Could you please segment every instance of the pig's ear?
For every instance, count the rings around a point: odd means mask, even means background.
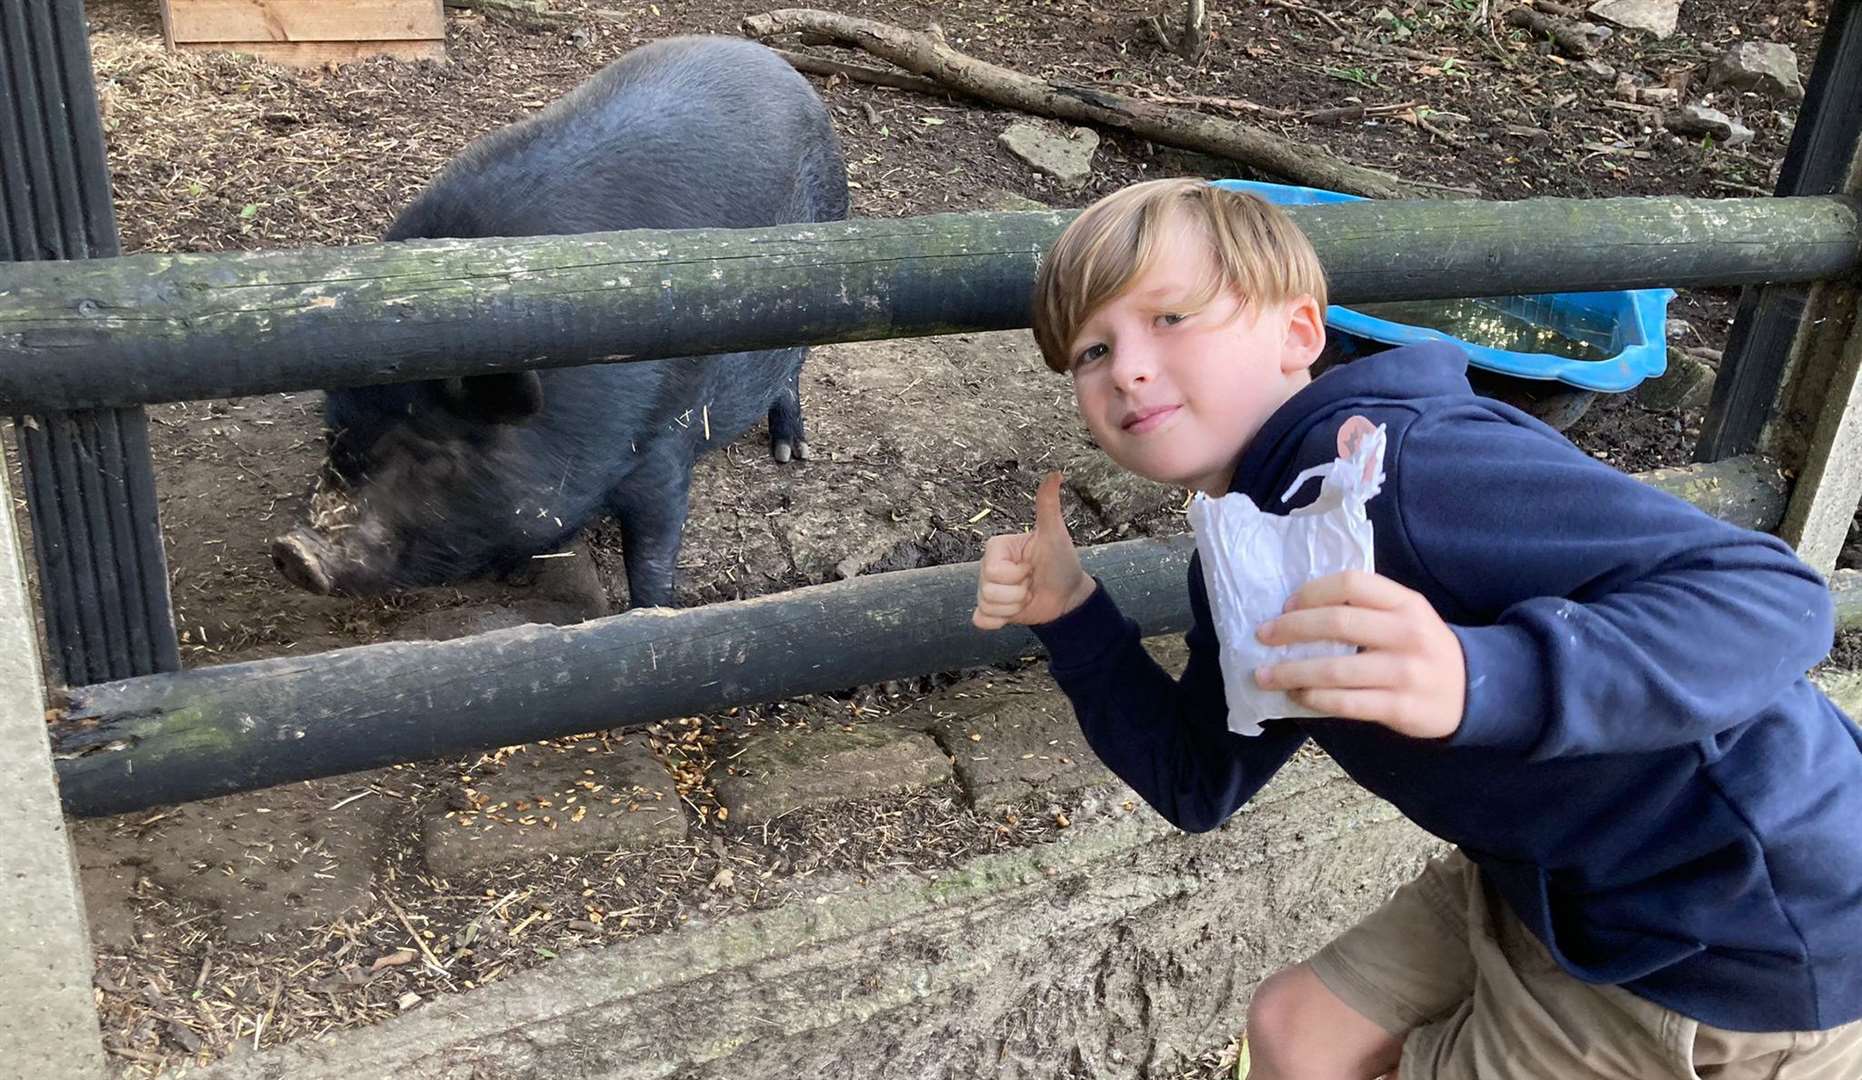
[[[449,409],[464,418],[489,423],[516,423],[526,420],[541,410],[544,401],[543,390],[538,376],[533,370],[441,380],[439,387],[441,396]]]

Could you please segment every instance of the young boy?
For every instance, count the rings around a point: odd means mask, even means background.
[[[1271,513],[1294,475],[1338,455],[1338,430],[1353,416],[1386,426],[1385,486],[1370,502],[1377,572],[1340,574],[1310,582],[1257,635],[1269,646],[1329,639],[1358,647],[1352,656],[1272,664],[1254,676],[1329,718],[1269,720],[1257,738],[1231,734],[1202,570],[1191,562],[1189,662],[1175,682],[1140,647],[1140,631],[1081,567],[1060,514],[1058,474],[1039,488],[1034,532],[991,538],[982,559],[975,624],[1031,626],[1096,753],[1166,819],[1191,832],[1223,823],[1310,737],[1359,783],[1456,848],[1309,960],[1273,975],[1258,988],[1246,1022],[1254,1077],[1452,1078],[1859,1078],[1862,1074],[1862,751],[1856,728],[1804,676],[1832,645],[1833,607],[1824,582],[1775,537],[1725,524],[1586,455],[1536,419],[1470,392],[1464,353],[1443,343],[1392,349],[1310,377],[1324,340],[1324,275],[1308,242],[1285,214],[1254,198],[1186,178],[1138,184],[1087,209],[1056,242],[1037,279],[1035,335],[1049,366],[1072,377],[1081,416],[1100,447],[1131,472],[1215,496],[1241,491]]]

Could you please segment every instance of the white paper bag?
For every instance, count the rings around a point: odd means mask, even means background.
[[[1382,488],[1385,429],[1353,416],[1339,432],[1340,456],[1332,462],[1303,471],[1280,499],[1284,503],[1314,477],[1322,477],[1322,491],[1314,503],[1283,516],[1262,512],[1247,495],[1235,492],[1213,500],[1198,492],[1187,511],[1195,536],[1220,648],[1220,664],[1229,708],[1228,729],[1242,735],[1259,735],[1263,719],[1322,715],[1293,702],[1284,691],[1263,690],[1253,678],[1257,667],[1290,659],[1346,655],[1356,650],[1352,645],[1325,641],[1269,648],[1254,636],[1259,625],[1282,614],[1289,598],[1309,581],[1349,569],[1374,570],[1373,534],[1364,506]]]

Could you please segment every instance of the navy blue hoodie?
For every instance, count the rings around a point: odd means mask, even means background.
[[[1469,857],[1572,976],[1625,989],[1713,1026],[1746,1031],[1826,1029],[1862,1016],[1862,742],[1855,727],[1804,675],[1832,646],[1834,609],[1825,582],[1776,537],[1726,524],[1597,460],[1530,416],[1471,393],[1461,350],[1434,344],[1392,349],[1326,372],[1274,413],[1242,454],[1231,489],[1278,514],[1312,499],[1314,483],[1283,505],[1278,497],[1301,470],[1333,459],[1339,425],[1355,414],[1387,427],[1386,485],[1369,503],[1378,572],[1425,595],[1458,636],[1466,658],[1467,698],[1459,731],[1444,740],[1409,739],[1370,722],[1272,719],[1257,738],[1228,733],[1218,651],[1199,560],[1188,571],[1193,621],[1186,671],[1174,682],[1139,645],[1140,632],[1100,587],[1082,607],[1035,630],[1096,754],[1165,818],[1189,832],[1225,822],[1310,737],[1357,782]]]

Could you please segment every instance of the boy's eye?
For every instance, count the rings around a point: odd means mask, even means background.
[[[1175,325],[1185,320],[1189,315],[1181,313],[1165,313],[1158,316],[1158,321],[1164,325]]]
[[[1076,368],[1101,358],[1109,351],[1103,343],[1096,343],[1083,349],[1076,355],[1074,364]]]

